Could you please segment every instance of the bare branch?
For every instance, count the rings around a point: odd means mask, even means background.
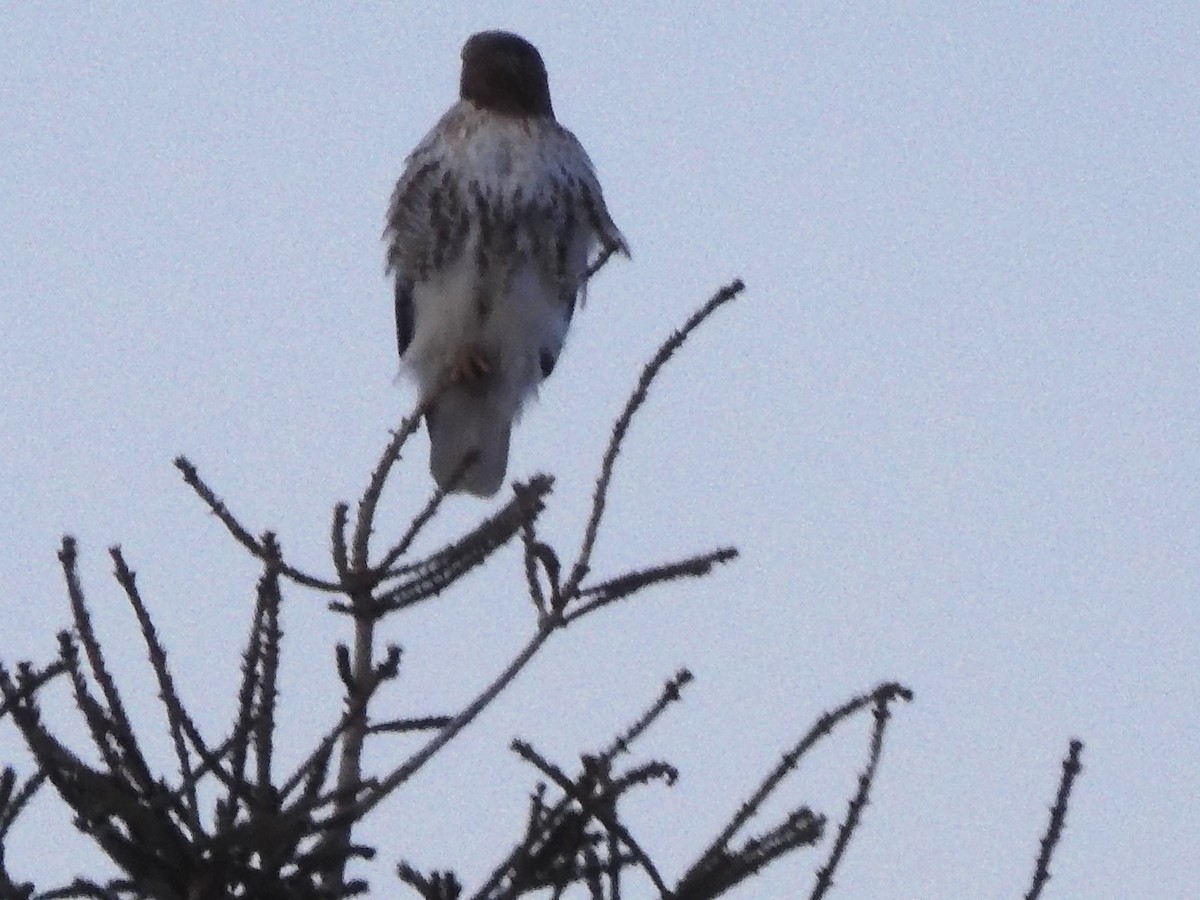
[[[331,543],[332,555],[335,571],[344,584],[349,580],[349,566],[347,545],[348,505],[343,502],[335,505],[331,531]]]
[[[1083,746],[1082,740],[1074,739],[1069,744],[1068,753],[1062,764],[1062,775],[1046,832],[1040,843],[1041,847],[1030,888],[1025,896],[1025,900],[1038,900],[1045,885],[1050,879],[1049,865],[1054,852],[1060,840],[1066,817],[1068,802],[1075,779],[1082,770],[1080,759]]]
[[[680,669],[666,684],[656,702],[629,728],[600,753],[600,758],[608,762],[627,752],[632,744],[659,718],[669,705],[680,700],[682,695],[682,688],[693,680],[693,674],[687,669]]]
[[[397,865],[397,875],[406,884],[418,892],[424,900],[457,900],[461,895],[462,887],[453,872],[434,872],[428,877],[422,875],[409,864],[402,862]]]
[[[121,586],[135,613],[148,651],[150,662],[159,686],[159,696],[167,716],[168,728],[186,790],[184,797],[190,827],[195,835],[201,832],[200,815],[191,756],[185,740],[185,734],[191,734],[195,743],[200,744],[198,731],[187,713],[176,689],[168,666],[167,655],[136,585],[136,576],[126,563],[119,546],[112,546],[109,551],[114,563],[116,579]]]
[[[738,296],[744,289],[744,284],[739,278],[720,290],[687,320],[683,327],[671,335],[645,367],[636,386],[614,426],[595,487],[592,508],[579,554],[563,592],[567,596],[573,595],[588,572],[592,553],[603,514],[615,462],[634,415],[646,400],[651,385],[663,367],[696,329],[721,306]]]
[[[452,722],[453,716],[427,716],[423,717],[392,720],[373,724],[368,728],[368,733],[409,733],[417,731],[437,730],[444,728]]]
[[[361,780],[361,760],[368,724],[367,706],[379,683],[374,677],[374,634],[377,617],[368,611],[375,605],[369,589],[351,592],[351,608],[354,612],[354,641],[349,667],[346,696],[347,713],[342,722],[341,749],[336,781],[337,806],[335,816],[341,825],[326,841],[336,852],[344,854],[351,845],[353,823],[359,818],[353,807]],[[367,545],[370,529],[368,525],[361,545],[362,557],[355,549],[354,572],[365,572]],[[343,888],[344,870],[339,866],[325,879],[327,888],[335,891]],[[368,503],[365,495],[360,507],[359,526],[364,522],[363,516],[373,516],[376,499]],[[404,439],[393,441],[397,455]]]
[[[412,575],[403,583],[384,592],[371,601],[367,609],[370,614],[377,615],[408,607],[437,595],[481,563],[520,532],[522,523],[537,516],[544,507],[544,498],[551,490],[552,480],[548,476],[538,475],[514,491],[514,498],[462,538],[439,550],[409,570]],[[355,608],[343,603],[333,603],[330,607],[341,612],[352,612]]]
[[[538,573],[539,565],[551,578],[552,593],[557,595],[558,587],[557,580],[559,568],[557,557],[551,548],[537,540],[536,529],[533,521],[527,520],[522,525],[521,530],[524,570],[528,592],[540,622],[545,618],[548,613],[545,594],[542,589]]]
[[[175,466],[182,473],[185,483],[189,485],[223,524],[233,537],[255,557],[261,558],[262,549],[256,540],[231,512],[225,504],[203,480],[199,475],[195,466],[185,457],[181,455],[175,459]]]
[[[511,682],[530,661],[558,625],[558,621],[548,620],[537,631],[526,645],[498,676],[422,748],[384,778],[354,805],[353,815],[363,816],[415,774],[477,717]]]
[[[738,554],[736,548],[730,547],[695,556],[681,561],[650,567],[625,574],[588,588],[581,589],[577,596],[590,599],[564,615],[565,621],[569,623],[607,605],[639,592],[650,586],[681,578],[707,577],[714,565],[734,560]]]
[[[837,837],[826,863],[818,870],[815,885],[811,896],[812,900],[820,900],[833,884],[833,876],[857,827],[868,800],[869,793],[881,756],[885,728],[890,716],[890,704],[898,694],[886,689],[892,686],[885,686],[874,693],[874,719],[868,764],[860,776],[858,789],[848,806],[846,819],[839,827]]]
[[[436,514],[445,499],[465,475],[467,470],[477,461],[477,453],[467,453],[457,469],[451,473],[447,488],[436,488],[425,506],[411,521],[408,529],[398,542],[384,556],[375,568],[382,578],[389,577],[389,569],[407,552],[422,530]]]
[[[11,826],[46,780],[45,771],[38,771],[17,788],[16,772],[10,767],[6,767],[0,777],[0,849]]]
[[[77,550],[74,538],[65,535],[59,555],[67,585],[69,598],[77,633],[85,651],[91,671],[105,699],[105,715],[109,723],[109,734],[120,747],[125,769],[146,788],[154,782],[138,744],[115,683],[107,669],[98,639],[95,633],[77,574]]]
[[[831,712],[823,714],[797,744],[785,754],[781,761],[737,812],[725,828],[702,854],[684,878],[685,883],[691,876],[693,872],[706,867],[712,859],[722,858],[728,854],[728,844],[775,790],[786,775],[793,770],[806,752],[821,739],[827,736],[838,724],[866,706],[881,700],[889,701],[897,697],[910,701],[913,695],[909,689],[897,683],[889,683],[880,686],[873,692],[856,697]]]
[[[260,580],[258,589],[261,595],[264,612],[262,635],[261,670],[253,716],[254,722],[253,730],[256,758],[256,781],[261,788],[271,785],[271,768],[276,720],[277,687],[281,634],[279,615],[282,599],[280,591],[278,565],[268,565]],[[266,533],[262,542],[265,550],[278,562],[278,548],[273,534]]]
[[[414,412],[403,420],[399,428],[392,433],[392,437],[380,458],[359,503],[353,538],[350,547],[350,567],[357,572],[366,572],[369,567],[369,543],[378,504],[391,469],[398,460],[403,446],[416,431],[428,407],[428,401],[418,405]]]
[[[516,740],[510,746],[517,754],[537,768],[557,785],[592,818],[604,825],[607,831],[628,848],[664,898],[671,897],[671,893],[650,858],[624,826],[616,818],[612,810],[583,791],[559,769],[539,754],[527,742]]]
[[[268,550],[253,537],[209,486],[200,477],[196,468],[186,457],[180,456],[175,459],[175,466],[183,475],[185,481],[199,496],[235,539],[257,559],[266,563],[269,557]],[[298,584],[328,593],[339,593],[342,589],[341,585],[317,577],[292,567],[279,558],[274,561],[278,566],[280,573]]]
[[[691,868],[676,889],[675,900],[708,900],[718,897],[760,871],[779,858],[799,848],[814,845],[823,834],[825,819],[803,806],[792,812],[778,825],[764,833],[747,840],[743,846],[735,850],[725,849],[719,853],[706,855],[697,866]]]
[[[30,671],[26,679],[19,685],[14,687],[13,703],[22,703],[31,702],[35,693],[48,682],[66,672],[66,665],[59,659],[39,672]],[[0,698],[0,720],[11,712],[9,699],[6,694]]]
[[[218,818],[218,828],[222,830],[230,828],[236,820],[240,804],[246,797],[245,768],[255,725],[256,699],[259,695],[263,675],[261,664],[267,625],[267,607],[270,599],[260,578],[251,628],[242,657],[242,679],[238,694],[237,713],[232,727],[230,741],[230,772],[232,783],[229,794]],[[262,580],[267,577],[265,571]]]
[[[369,673],[362,684],[355,683],[352,672],[347,693],[347,707],[336,725],[325,735],[311,754],[284,783],[280,790],[280,795],[285,797],[292,793],[309,775],[314,766],[320,765],[322,758],[329,755],[337,742],[356,721],[361,721],[369,703],[381,685],[394,676],[393,655],[398,660],[398,650],[382,665]]]

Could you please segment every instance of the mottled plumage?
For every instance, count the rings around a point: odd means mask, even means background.
[[[385,233],[388,271],[394,276],[398,348],[405,367],[415,376],[422,399],[433,399],[426,418],[431,442],[431,470],[439,486],[447,488],[469,453],[478,456],[455,487],[479,495],[492,495],[504,481],[512,425],[523,404],[556,365],[593,250],[597,247],[628,253],[624,239],[609,216],[591,162],[574,136],[554,120],[544,63],[535,48],[520,37],[503,32],[485,32],[472,36],[463,47],[460,97],[410,155],[392,197]]]

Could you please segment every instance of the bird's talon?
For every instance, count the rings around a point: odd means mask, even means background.
[[[449,380],[451,384],[460,384],[474,382],[484,379],[492,373],[492,367],[486,358],[476,351],[468,351],[454,364],[449,373]]]

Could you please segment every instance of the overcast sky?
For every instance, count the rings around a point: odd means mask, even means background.
[[[214,736],[228,720],[256,571],[182,484],[170,460],[186,452],[252,529],[276,528],[293,562],[326,572],[329,509],[355,494],[414,391],[399,382],[380,232],[390,190],[408,152],[455,97],[460,42],[483,27],[516,29],[543,51],[558,116],[588,148],[633,255],[598,276],[554,375],[516,432],[510,475],[557,475],[545,536],[566,549],[576,544],[609,426],[652,348],[720,285],[741,275],[749,289],[685,348],[657,386],[621,460],[595,565],[601,575],[733,542],[744,556],[703,583],[656,591],[558,636],[503,700],[370,825],[382,856],[370,873],[381,897],[397,857],[479,879],[520,829],[534,774],[504,749],[518,735],[563,764],[601,746],[644,708],[680,664],[698,680],[640,751],[683,769],[675,788],[649,787],[628,809],[632,830],[676,877],[784,750],[824,711],[888,678],[917,692],[892,722],[873,800],[840,875],[838,897],[1011,899],[1025,891],[1069,737],[1088,744],[1047,898],[1190,898],[1200,877],[1200,427],[1200,167],[1200,8],[1191,3],[864,3],[694,4],[670,13],[619,0],[577,11],[540,4],[7,5],[0,14],[0,565],[3,661],[49,660],[68,614],[55,552],[64,531],[80,538],[83,576],[116,669],[168,768],[172,764],[133,621],[110,579],[106,546],[121,543],[157,616],[183,691]],[[386,629],[406,650],[403,680],[388,697],[388,715],[445,713],[476,691],[525,642],[533,623],[512,551],[450,595]],[[316,597],[288,590],[285,695],[294,755],[338,713],[332,646],[349,628]],[[867,751],[864,720],[788,782],[785,799],[840,817]],[[37,829],[70,830],[65,812],[48,801],[13,833],[9,862],[18,875],[67,881],[76,864]],[[389,498],[388,525],[399,528],[430,489],[422,436]],[[819,854],[785,861],[745,897],[806,894]],[[456,498],[427,547],[492,508]],[[0,729],[2,758],[24,760],[8,723]]]

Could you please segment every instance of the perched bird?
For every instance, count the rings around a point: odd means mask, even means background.
[[[472,35],[463,46],[460,97],[410,155],[391,198],[385,232],[388,273],[394,277],[397,341],[403,365],[416,378],[431,443],[431,473],[439,486],[486,496],[496,493],[506,474],[511,428],[524,403],[556,366],[593,251],[629,253],[626,242],[608,213],[593,166],[577,138],[554,119],[545,65],[535,47],[514,33],[488,31]]]

